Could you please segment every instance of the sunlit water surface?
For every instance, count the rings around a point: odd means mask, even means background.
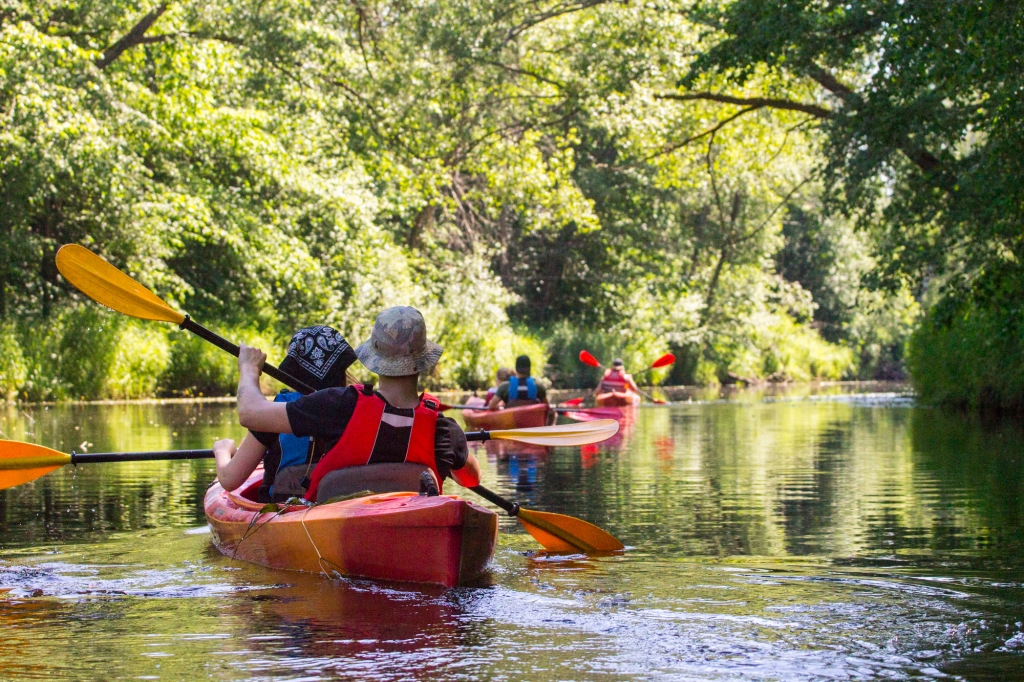
[[[797,395],[768,396],[758,391],[734,393],[726,401],[641,409],[611,444],[528,456],[480,453],[487,485],[536,508],[572,514],[600,524],[622,538],[629,550],[615,557],[544,556],[514,522],[504,518],[493,568],[479,585],[448,590],[271,571],[226,559],[212,547],[200,503],[214,473],[210,461],[71,466],[25,486],[0,493],[0,677],[7,679],[558,679],[938,679],[999,680],[1024,678],[1024,449],[1021,429],[913,406],[894,396],[808,396],[805,388]],[[130,450],[208,447],[216,437],[241,435],[230,404],[9,407],[0,420],[1,435],[63,449]]]

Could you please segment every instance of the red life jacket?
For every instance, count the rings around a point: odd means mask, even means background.
[[[310,484],[305,495],[306,500],[315,501],[319,483],[326,474],[337,469],[368,464],[376,444],[386,405],[385,400],[365,386],[353,385],[357,392],[357,403],[348,425],[336,444],[322,457],[310,476]],[[419,405],[414,410],[413,425],[405,455],[405,462],[423,464],[432,470],[441,489],[443,481],[438,471],[435,458],[434,445],[436,424],[439,414],[440,401],[424,392]]]
[[[627,385],[624,372],[620,370],[612,369],[606,372],[601,382],[601,390],[605,392],[622,392],[626,390]]]

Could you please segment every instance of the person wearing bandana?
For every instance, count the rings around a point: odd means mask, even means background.
[[[214,447],[219,482],[229,491],[241,485],[262,461],[264,466],[263,482],[258,492],[258,502],[280,502],[305,494],[301,482],[310,472],[323,453],[314,439],[286,434],[251,431],[236,448],[232,439],[220,440]],[[319,325],[301,329],[294,334],[288,346],[287,354],[279,368],[317,390],[346,386],[346,370],[357,359],[354,351],[341,334],[330,326]],[[296,401],[303,394],[283,388],[275,397],[277,404]]]

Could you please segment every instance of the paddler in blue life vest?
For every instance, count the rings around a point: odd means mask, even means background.
[[[262,461],[264,465],[264,478],[256,498],[261,502],[281,502],[295,496],[301,497],[305,491],[300,485],[323,453],[312,439],[293,435],[251,431],[236,448],[233,440],[220,441],[214,446],[218,479],[225,489],[232,490],[241,485]],[[302,328],[291,337],[286,356],[280,366],[282,370],[318,390],[346,386],[346,370],[357,358],[354,351],[338,331],[328,326],[322,325]],[[301,397],[301,393],[285,389],[275,396],[275,402],[284,403],[291,402]]]
[[[499,385],[488,406],[489,410],[499,410],[502,404],[506,407],[513,407],[543,403],[548,404],[545,387],[531,376],[531,359],[526,355],[521,355],[516,359],[514,375],[510,376],[508,380]]]
[[[305,500],[316,501],[319,484],[326,474],[337,469],[371,464],[411,462],[424,465],[432,472],[439,490],[449,475],[466,488],[479,485],[480,469],[477,460],[469,453],[465,435],[454,420],[439,415],[440,400],[417,392],[419,375],[431,370],[444,351],[439,345],[427,340],[425,321],[419,311],[410,307],[401,306],[384,310],[377,318],[370,338],[355,350],[358,359],[381,379],[376,392],[370,385],[328,388],[286,403],[266,401],[259,388],[259,377],[266,355],[258,349],[241,345],[238,363],[240,373],[237,404],[240,424],[253,431],[289,434],[322,442],[325,454],[314,467],[306,482]]]

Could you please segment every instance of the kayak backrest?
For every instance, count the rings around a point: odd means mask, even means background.
[[[384,463],[349,467],[331,471],[322,478],[317,490],[317,503],[367,490],[377,493],[396,492],[419,492],[421,474],[430,469],[426,466],[413,463]]]

